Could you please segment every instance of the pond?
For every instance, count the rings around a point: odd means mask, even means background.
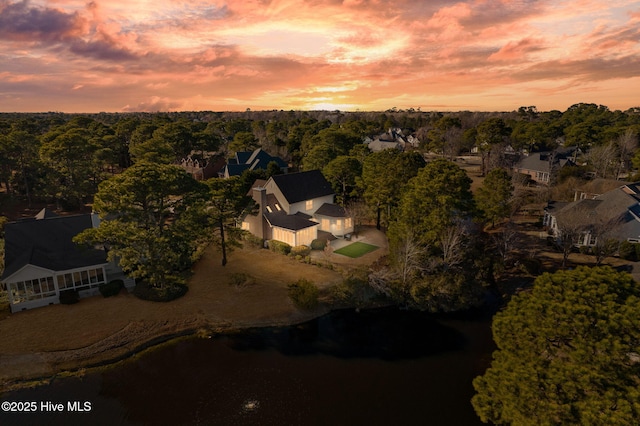
[[[179,424],[194,425],[406,425],[414,424],[457,425],[481,424],[469,402],[473,392],[471,380],[487,368],[493,348],[489,315],[452,318],[394,309],[356,312],[351,310],[338,311],[301,325],[286,327],[253,329],[209,339],[191,338],[174,342],[114,367],[77,378],[58,379],[49,385],[14,392],[2,396],[2,401],[35,402],[36,413],[0,413],[0,424],[39,424],[62,425],[78,424],[107,425]]]

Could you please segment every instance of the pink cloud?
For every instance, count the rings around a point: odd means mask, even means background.
[[[521,60],[525,58],[530,53],[539,51],[544,49],[543,41],[538,39],[531,39],[528,38],[517,41],[510,41],[498,51],[490,55],[488,59],[490,61],[511,61],[520,59]]]
[[[67,13],[62,10],[50,8],[32,7],[28,0],[12,3],[5,0],[0,3],[0,39],[15,41],[31,41],[47,43],[57,42],[75,37],[84,30],[85,22],[77,13]]]
[[[32,109],[50,103],[45,109],[136,110],[231,107],[237,101],[240,107],[290,108],[311,103],[353,105],[361,109],[376,107],[418,107],[422,104],[445,105],[449,97],[453,105],[520,105],[522,97],[540,96],[548,85],[559,98],[563,91],[573,97],[572,85],[593,91],[597,103],[606,104],[607,92],[614,100],[640,98],[639,89],[629,83],[637,72],[640,55],[640,13],[634,4],[622,1],[613,12],[605,0],[560,1],[416,0],[307,0],[237,0],[219,1],[199,0],[140,2],[134,8],[130,2],[95,0],[85,5],[84,0],[42,0],[22,1],[0,0],[0,73],[9,77],[0,79],[0,96],[11,96],[0,108]]]

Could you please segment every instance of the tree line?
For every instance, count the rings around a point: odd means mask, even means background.
[[[206,157],[212,153],[230,155],[234,152],[261,148],[290,162],[295,169],[324,169],[332,160],[341,159],[329,168],[338,182],[350,179],[340,171],[353,166],[367,154],[361,143],[364,137],[377,135],[392,128],[400,128],[419,139],[419,149],[452,157],[475,148],[481,154],[486,171],[500,162],[504,146],[532,151],[550,150],[560,145],[575,145],[586,151],[593,149],[594,168],[605,174],[609,163],[601,164],[612,142],[640,133],[640,108],[612,112],[606,106],[582,103],[563,111],[540,112],[533,106],[506,113],[454,112],[450,113],[390,110],[385,112],[295,111],[250,111],[234,113],[194,112],[167,113],[75,114],[48,113],[34,114],[0,114],[0,182],[7,193],[25,198],[29,202],[38,199],[56,200],[62,207],[77,208],[94,195],[100,182],[142,160],[171,164],[186,156]],[[338,193],[347,199],[348,181]]]

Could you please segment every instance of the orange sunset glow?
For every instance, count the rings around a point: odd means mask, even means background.
[[[467,0],[463,1],[359,0],[218,0],[0,0],[0,112],[59,111],[63,112],[281,109],[374,110],[418,108],[425,110],[513,110],[522,105],[536,105],[539,110],[564,109],[578,102],[592,102],[623,110],[640,105],[640,1],[571,0]]]

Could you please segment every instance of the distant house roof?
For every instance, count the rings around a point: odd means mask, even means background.
[[[393,128],[380,135],[376,136],[373,140],[370,138],[365,139],[369,149],[374,152],[378,152],[387,149],[394,149],[403,150],[407,142],[407,141],[401,129],[397,128],[393,129]]]
[[[58,216],[46,211],[42,211],[37,215],[38,219],[29,219],[5,224],[5,269],[1,279],[7,278],[25,266],[29,264],[51,270],[60,271],[106,263],[106,253],[102,250],[81,247],[72,242],[72,238],[84,230],[92,227],[92,221],[91,214],[68,216]]]
[[[333,188],[318,169],[309,171],[272,176],[271,178],[278,187],[288,202],[290,204],[334,194]]]
[[[373,152],[377,152],[388,149],[393,149],[402,150],[403,148],[402,144],[398,143],[399,142],[392,141],[374,140],[368,144],[368,148]]]
[[[592,199],[584,199],[569,203],[556,203],[545,209],[560,222],[567,221],[574,221],[577,217],[590,219],[593,223],[611,223],[613,228],[611,234],[619,239],[640,238],[640,183],[631,183],[606,192]]]
[[[229,176],[234,176],[241,175],[246,170],[266,170],[270,162],[275,162],[281,169],[285,169],[289,166],[285,161],[278,157],[272,156],[266,152],[259,148],[253,151],[241,152],[235,152],[235,158],[229,159],[226,169]]]
[[[568,148],[559,149],[553,152],[542,152],[532,153],[528,156],[523,158],[515,168],[549,173],[551,170],[551,165],[562,167],[568,164],[574,164],[569,157],[576,151],[572,146]]]

